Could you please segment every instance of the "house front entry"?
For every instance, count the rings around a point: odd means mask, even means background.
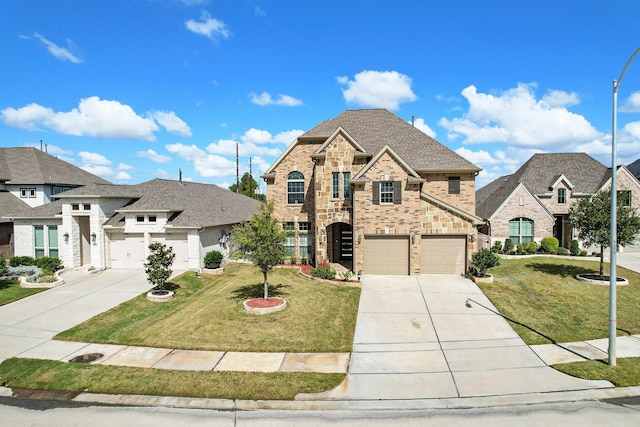
[[[555,222],[554,227],[554,235],[558,240],[560,247],[569,248],[571,244],[572,240],[572,229],[568,215],[554,215]]]
[[[327,250],[329,263],[337,263],[342,265],[350,270],[353,268],[353,230],[350,224],[340,222],[332,224],[327,227]]]
[[[79,265],[88,265],[92,263],[91,256],[90,217],[86,216],[79,216],[75,217],[78,225],[79,233],[79,244],[74,251],[78,250],[79,260],[80,261]]]

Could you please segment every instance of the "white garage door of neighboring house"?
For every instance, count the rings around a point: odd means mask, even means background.
[[[405,275],[409,274],[409,238],[406,236],[365,236],[364,259],[364,273],[369,274],[392,275]]]
[[[186,234],[151,234],[151,242],[159,242],[164,244],[169,247],[172,247],[175,257],[171,269],[175,271],[180,270],[188,270],[188,242]]]
[[[111,268],[138,269],[143,269],[146,256],[144,234],[109,234],[110,244]]]
[[[428,274],[465,274],[466,270],[466,236],[440,236],[422,236],[421,243],[421,273]]]

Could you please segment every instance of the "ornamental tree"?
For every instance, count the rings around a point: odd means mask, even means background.
[[[235,247],[234,256],[248,259],[262,271],[264,280],[264,299],[268,301],[268,272],[276,265],[283,262],[285,254],[284,246],[285,238],[287,233],[283,231],[279,221],[272,215],[275,207],[273,202],[263,203],[260,207],[260,212],[253,215],[249,221],[245,221],[233,227],[231,234],[231,239]]]
[[[477,252],[472,255],[472,263],[476,271],[476,277],[485,277],[486,271],[490,268],[495,267],[500,265],[499,257],[493,252],[490,249],[484,248]]]
[[[570,206],[570,222],[579,232],[579,236],[587,246],[600,246],[600,258],[599,275],[604,278],[604,249],[610,247],[611,232],[611,190],[607,191],[600,191],[590,197],[584,197]],[[617,245],[625,246],[633,243],[640,232],[640,218],[634,209],[628,206],[623,206],[622,198],[617,198],[617,213],[616,217],[617,223]]]
[[[150,253],[144,265],[148,282],[153,285],[155,289],[162,290],[165,288],[166,282],[171,275],[172,271],[170,267],[173,263],[175,256],[172,247],[168,247],[164,244],[159,242],[152,242],[149,246]]]

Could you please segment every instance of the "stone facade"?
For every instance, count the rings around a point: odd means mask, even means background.
[[[338,224],[351,226],[353,250],[352,271],[363,270],[365,235],[410,236],[410,273],[420,273],[421,260],[421,236],[433,234],[463,235],[467,237],[467,258],[469,263],[475,248],[476,233],[474,224],[475,200],[475,173],[422,173],[418,176],[390,151],[381,153],[371,165],[372,158],[359,155],[357,148],[343,133],[338,132],[330,141],[297,141],[279,162],[271,175],[265,175],[267,186],[267,199],[276,203],[276,215],[283,222],[293,222],[297,231],[297,223],[304,221],[311,222],[316,263],[324,261],[337,262]],[[305,202],[301,205],[291,205],[287,203],[287,175],[294,170],[305,174]],[[400,182],[401,203],[373,203],[373,182]],[[449,194],[449,177],[460,178],[460,194]],[[366,167],[364,174],[350,184],[349,196],[345,197],[345,174],[349,174],[352,180]],[[424,193],[443,203],[432,203],[424,198]],[[338,185],[334,193],[334,173],[338,178]]]

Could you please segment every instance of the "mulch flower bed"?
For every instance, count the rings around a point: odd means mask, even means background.
[[[252,308],[268,308],[278,306],[284,303],[283,299],[274,297],[272,297],[267,300],[260,298],[253,299],[246,302],[247,305]]]

